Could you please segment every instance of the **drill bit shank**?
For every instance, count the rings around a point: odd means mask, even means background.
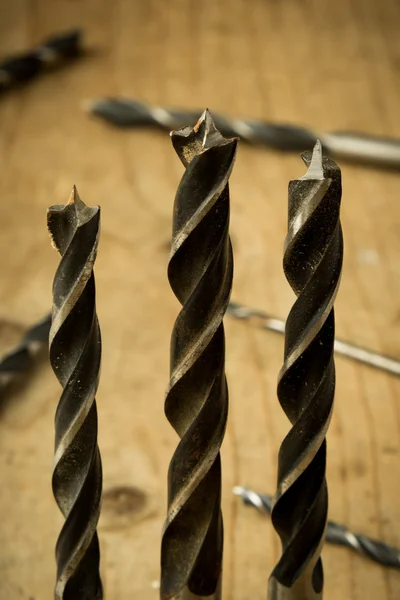
[[[101,341],[95,306],[95,287],[93,267],[97,252],[100,218],[100,207],[89,208],[80,200],[75,187],[67,206],[52,206],[48,213],[48,227],[54,244],[62,258],[56,273],[53,286],[53,310],[50,334],[50,363],[63,389],[56,413],[55,422],[56,429],[54,469],[52,482],[55,499],[65,519],[56,547],[57,577],[55,592],[55,600],[101,600],[102,588],[99,573],[99,545],[96,530],[100,509],[102,482],[101,460],[97,444],[97,411],[95,399],[100,371]]]
[[[223,318],[230,298],[233,270],[232,250],[229,235],[229,199],[228,180],[232,169],[236,151],[236,140],[226,140],[216,129],[207,110],[194,128],[186,128],[171,134],[174,147],[186,170],[178,187],[174,209],[172,247],[168,271],[170,285],[183,307],[174,325],[171,343],[171,376],[165,404],[166,416],[181,439],[171,461],[168,476],[168,515],[164,526],[161,553],[161,599],[220,598],[223,540],[221,507],[221,472],[220,449],[225,430],[228,406],[228,394],[225,373],[225,348]]]
[[[280,536],[282,544],[282,555],[271,576],[269,586],[269,600],[314,600],[322,597],[323,575],[320,553],[327,521],[326,448],[325,438],[332,412],[335,386],[334,351],[334,318],[333,305],[339,285],[343,255],[343,243],[339,215],[341,196],[341,181],[340,170],[333,161],[322,157],[321,146],[318,141],[312,155],[308,153],[302,156],[308,167],[307,174],[289,184],[289,224],[284,253],[284,272],[291,286],[298,297],[288,316],[285,333],[285,360],[279,376],[278,395],[280,403],[293,426],[280,447],[278,466],[278,487],[272,512],[272,522]]]

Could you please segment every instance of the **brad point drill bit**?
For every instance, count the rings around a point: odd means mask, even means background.
[[[44,347],[48,345],[48,339],[51,321],[51,315],[47,315],[43,319],[33,325],[26,333],[18,345],[6,354],[0,360],[0,392],[10,383],[28,368],[32,360]]]
[[[323,583],[323,572],[320,552],[325,535],[328,501],[326,479],[326,435],[332,412],[335,386],[334,349],[334,313],[333,306],[340,280],[343,256],[343,242],[340,222],[341,180],[340,170],[332,160],[322,157],[321,143],[317,141],[313,153],[304,153],[303,160],[309,166],[306,175],[289,183],[289,221],[284,254],[284,269],[286,277],[298,297],[286,321],[284,363],[279,376],[278,395],[280,403],[293,426],[281,445],[278,461],[278,486],[272,511],[272,522],[282,541],[282,555],[269,578],[269,600],[314,600],[322,597]]]
[[[221,591],[221,577],[223,546],[223,530],[221,510],[221,472],[220,449],[225,431],[228,407],[228,394],[225,373],[225,348],[223,319],[230,297],[233,272],[233,260],[229,232],[229,195],[228,182],[235,158],[237,139],[224,139],[215,126],[210,114],[206,110],[194,128],[187,127],[171,134],[173,145],[186,170],[179,185],[175,199],[173,223],[173,237],[168,273],[170,284],[176,296],[183,307],[175,322],[171,342],[171,375],[165,403],[166,416],[181,439],[171,461],[168,476],[168,511],[163,533],[161,552],[161,599],[166,600],[204,598],[219,600]]]
[[[332,521],[328,521],[325,540],[329,543],[340,546],[344,546],[373,561],[377,562],[383,566],[400,569],[400,550],[384,542],[369,537],[365,535],[352,533],[346,526]],[[273,498],[267,494],[261,494],[247,488],[240,486],[233,488],[233,493],[241,497],[244,504],[253,506],[264,514],[271,514]]]
[[[52,68],[66,61],[77,57],[81,52],[81,41],[82,35],[80,30],[75,30],[55,36],[54,36],[32,50],[13,57],[5,58],[0,64],[0,93],[28,81],[49,68]]]
[[[97,411],[95,399],[99,378],[101,351],[101,340],[95,305],[95,284],[93,268],[98,246],[100,215],[99,207],[88,207],[82,202],[75,188],[66,206],[52,206],[48,212],[48,226],[52,241],[62,258],[54,279],[52,323],[50,333],[50,363],[63,389],[55,418],[55,453],[52,485],[56,501],[65,518],[65,522],[58,539],[56,548],[57,574],[55,600],[101,600],[102,588],[99,572],[100,553],[96,529],[100,511],[102,480],[101,460],[97,444]]]
[[[319,132],[297,125],[285,123],[276,123],[247,118],[233,118],[214,113],[214,120],[217,127],[225,136],[238,136],[243,140],[253,144],[258,144],[283,151],[300,151],[307,148],[311,149],[319,138],[327,153],[333,157],[354,162],[368,163],[387,168],[400,169],[400,140],[347,131],[331,132]],[[121,127],[153,126],[170,129],[184,126],[193,121],[198,112],[184,109],[154,106],[135,100],[115,98],[105,98],[91,101],[88,108],[91,113]]]

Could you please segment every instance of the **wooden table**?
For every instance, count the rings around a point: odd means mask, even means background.
[[[96,270],[99,316],[103,337],[103,365],[99,392],[100,444],[104,469],[104,504],[99,526],[102,554],[102,572],[107,600],[158,598],[160,532],[166,512],[166,472],[177,438],[163,414],[163,398],[168,379],[169,339],[178,304],[168,285],[166,273],[174,192],[183,171],[165,132],[117,130],[87,115],[83,109],[85,100],[106,95],[137,97],[155,104],[205,108],[232,114],[307,124],[323,130],[350,129],[400,137],[400,39],[399,32],[400,4],[394,0],[278,1],[213,0],[199,1],[59,0],[39,2],[16,0],[0,5],[0,54],[21,50],[55,32],[82,25],[92,52],[83,60],[1,98],[0,174],[0,323],[1,351],[17,340],[26,327],[50,308],[52,279],[59,260],[46,232],[46,207],[66,202],[74,182],[85,202],[102,206],[102,232]],[[240,483],[271,492],[275,489],[277,449],[289,425],[276,399],[276,379],[282,362],[283,338],[226,318],[227,368],[230,392],[229,422],[223,448],[225,541],[224,592],[225,600],[260,600],[266,597],[267,578],[279,554],[279,541],[268,520],[232,496],[232,487]],[[61,389],[45,361],[30,373],[29,385],[19,385],[1,406],[0,422],[1,492],[0,497],[0,600],[50,600],[55,579],[54,544],[63,521],[51,493],[54,413]],[[400,546],[400,480],[399,476],[400,382],[393,377],[338,357],[336,406],[328,437],[330,517],[354,529]],[[337,308],[337,335],[394,356],[400,356],[400,174],[342,164],[344,188],[342,215],[346,255]],[[286,221],[288,180],[305,173],[299,157],[241,145],[231,182],[231,228],[235,258],[234,299],[285,318],[294,298],[281,267]],[[400,573],[380,567],[344,549],[328,546],[324,551],[327,600],[397,600],[400,596]]]

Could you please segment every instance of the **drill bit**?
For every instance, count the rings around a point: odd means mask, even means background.
[[[0,64],[0,93],[28,81],[49,68],[52,68],[66,61],[77,57],[81,52],[81,42],[82,34],[80,30],[74,30],[50,38],[34,49],[16,56],[5,58]]]
[[[102,480],[101,460],[97,444],[97,411],[95,399],[99,378],[101,351],[101,340],[95,305],[95,285],[93,267],[97,252],[100,221],[100,207],[88,207],[82,202],[75,188],[66,206],[52,206],[48,212],[48,228],[54,245],[62,258],[54,279],[53,288],[53,314],[49,340],[50,346],[50,363],[63,389],[55,418],[55,453],[52,485],[56,501],[65,519],[56,547],[57,577],[55,592],[55,600],[98,600],[102,598],[102,587],[99,572],[100,553],[96,529],[100,511]]]
[[[43,319],[33,325],[26,333],[18,345],[6,354],[0,360],[0,392],[20,374],[27,370],[31,363],[33,358],[43,349],[48,345],[48,339],[51,322],[51,315],[47,315]]]
[[[327,526],[325,540],[329,543],[336,545],[348,547],[359,554],[368,558],[382,565],[382,566],[400,569],[400,550],[391,546],[384,542],[374,539],[362,534],[354,534],[345,526],[332,521],[328,521]],[[234,494],[240,496],[244,504],[252,506],[264,514],[270,515],[272,509],[273,497],[267,494],[262,494],[258,493],[253,490],[240,486],[236,486],[233,490]]]
[[[238,136],[249,143],[267,146],[280,151],[301,151],[307,148],[311,149],[319,138],[328,154],[334,157],[353,162],[368,163],[385,168],[400,169],[400,141],[392,138],[374,136],[349,131],[330,132],[317,132],[312,129],[292,124],[267,122],[248,118],[233,118],[214,113],[215,126],[226,136]],[[88,111],[120,127],[153,126],[170,129],[184,126],[194,121],[197,111],[174,108],[153,106],[137,100],[114,98],[105,98],[92,101],[87,105]]]
[[[344,356],[362,364],[381,370],[398,377],[400,376],[400,361],[396,359],[377,352],[367,348],[362,347],[350,342],[335,338],[334,351],[339,355]],[[260,328],[279,333],[284,334],[285,330],[285,321],[262,311],[234,302],[230,302],[227,311],[228,314],[237,319],[256,323]]]
[[[311,600],[322,598],[323,572],[320,551],[325,536],[328,502],[326,479],[326,434],[332,413],[335,385],[334,350],[334,313],[333,306],[340,280],[343,257],[343,241],[339,217],[341,196],[341,171],[332,160],[322,157],[321,143],[317,141],[312,154],[308,152],[301,156],[308,167],[306,175],[289,183],[289,221],[284,254],[284,271],[289,283],[298,297],[288,316],[285,332],[284,364],[279,375],[278,388],[278,399],[293,427],[281,444],[278,461],[278,486],[272,511],[272,522],[282,541],[282,555],[269,578],[269,600]]]
[[[168,274],[171,287],[183,307],[176,320],[171,338],[171,375],[166,397],[165,412],[169,421],[181,439],[171,461],[168,474],[168,511],[163,533],[161,552],[161,599],[190,599],[207,597],[211,600],[220,599],[223,544],[223,532],[221,508],[221,472],[220,449],[225,430],[228,406],[228,393],[225,372],[225,345],[223,319],[230,297],[233,272],[233,261],[229,230],[229,194],[228,183],[236,153],[237,139],[224,139],[215,126],[209,112],[205,111],[194,128],[189,127],[171,133],[173,146],[186,170],[178,187],[174,206],[173,235]]]

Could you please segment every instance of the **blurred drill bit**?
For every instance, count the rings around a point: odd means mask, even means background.
[[[0,392],[10,383],[14,380],[21,374],[28,369],[34,357],[42,350],[48,346],[48,340],[51,322],[51,315],[47,315],[43,319],[33,325],[26,333],[18,345],[6,354],[0,360]]]
[[[306,175],[289,183],[289,221],[284,254],[284,269],[286,277],[298,297],[288,316],[285,332],[285,360],[279,376],[278,395],[281,406],[292,424],[292,428],[280,446],[278,464],[278,487],[272,511],[272,522],[282,540],[282,554],[269,579],[269,600],[312,600],[322,597],[323,573],[320,555],[326,529],[328,501],[326,479],[326,434],[332,413],[335,385],[334,350],[334,315],[333,306],[340,280],[343,256],[343,242],[340,222],[341,180],[340,170],[332,160],[322,157],[321,145],[318,140],[312,154],[308,152],[302,156],[308,167]]]
[[[361,534],[355,534],[343,525],[336,523],[332,521],[328,521],[327,526],[325,540],[332,544],[348,547],[359,554],[368,558],[386,567],[390,567],[400,569],[400,550],[382,542]],[[271,515],[273,500],[272,496],[258,493],[253,490],[240,486],[233,488],[233,493],[241,497],[244,504],[253,506],[264,514]]]
[[[370,163],[380,167],[400,169],[400,141],[384,137],[377,137],[354,132],[319,132],[293,124],[265,122],[247,118],[236,119],[218,114],[214,114],[215,126],[226,136],[238,136],[249,143],[262,145],[283,151],[300,151],[313,147],[317,139],[321,141],[328,154],[334,157],[353,162]],[[168,129],[181,127],[193,121],[198,111],[154,106],[135,100],[112,98],[92,100],[88,106],[88,111],[120,127],[154,126]]]
[[[357,345],[353,343],[335,338],[334,351],[338,354],[350,358],[355,361],[375,368],[396,376],[400,377],[400,361],[396,359]],[[257,324],[260,328],[279,333],[284,334],[285,330],[285,321],[262,311],[231,301],[226,312],[238,320],[245,320]]]
[[[97,600],[102,598],[102,587],[99,572],[99,546],[96,528],[99,517],[102,485],[102,474],[101,461],[97,443],[97,411],[95,399],[99,379],[101,348],[101,340],[95,305],[95,284],[93,270],[98,245],[100,218],[100,207],[88,207],[82,202],[74,188],[67,206],[52,206],[48,212],[48,226],[52,241],[62,258],[54,279],[52,323],[50,333],[50,362],[55,374],[63,388],[55,419],[56,430],[54,468],[52,484],[55,499],[66,520],[58,539],[56,548],[57,576],[55,591],[55,600]]]
[[[50,38],[34,49],[12,57],[5,58],[0,64],[0,93],[28,81],[49,68],[55,67],[78,56],[81,52],[81,46],[82,32],[79,30],[74,30]]]
[[[229,232],[229,194],[228,183],[236,153],[237,139],[224,139],[216,128],[209,112],[205,111],[194,128],[187,127],[171,134],[174,148],[186,169],[177,191],[174,208],[172,245],[168,273],[171,287],[183,307],[176,320],[171,339],[171,376],[165,403],[165,414],[181,440],[171,460],[168,477],[168,512],[163,531],[161,554],[161,599],[190,599],[207,597],[211,600],[220,599],[223,544],[223,531],[221,509],[221,473],[220,448],[225,431],[228,406],[228,394],[225,373],[225,348],[223,318],[230,298],[233,270],[233,260]]]

